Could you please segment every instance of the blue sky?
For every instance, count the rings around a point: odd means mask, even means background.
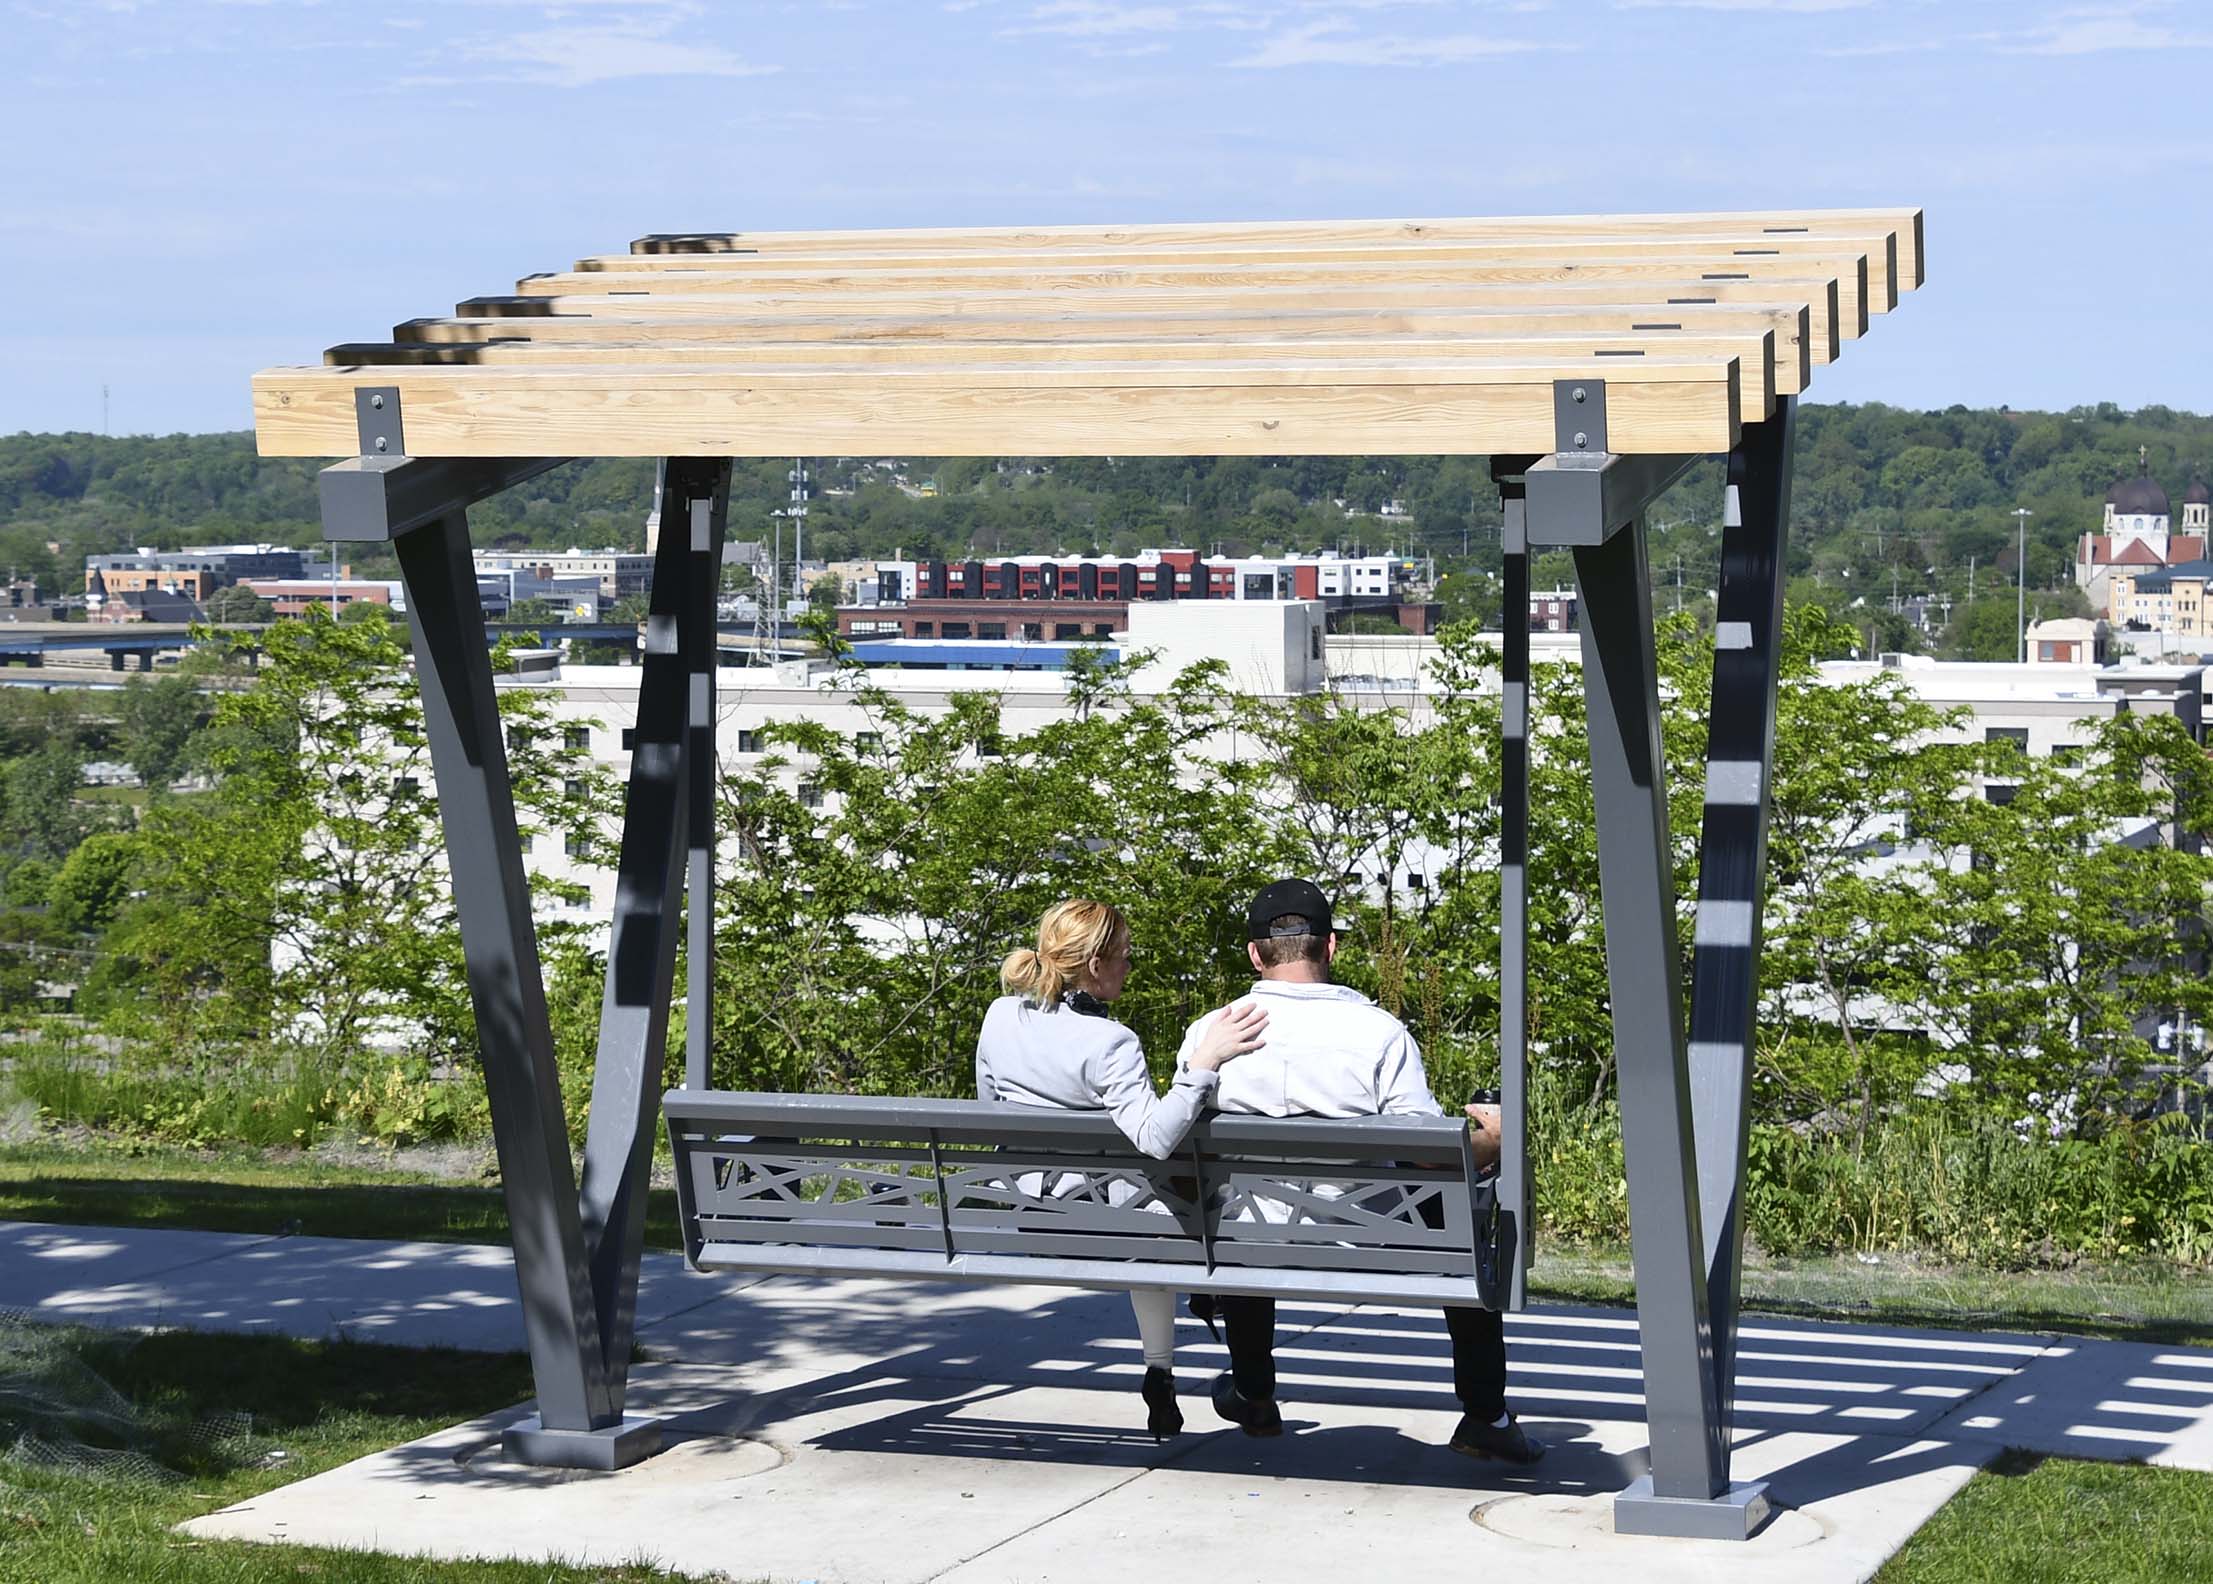
[[[0,430],[98,428],[105,382],[116,433],[245,427],[249,373],[355,339],[654,230],[1578,212],[1920,204],[1927,209],[1931,283],[1814,387],[1815,398],[2051,407],[2094,401],[2213,408],[2205,280],[2213,271],[2213,0],[2076,5],[1920,0],[829,0],[794,3],[257,0],[0,0],[8,90],[1,105]]]

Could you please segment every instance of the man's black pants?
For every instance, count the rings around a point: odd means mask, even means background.
[[[1505,1412],[1506,1357],[1501,1313],[1477,1307],[1447,1306],[1444,1311],[1451,1342],[1455,1393],[1464,1411],[1490,1424]],[[1240,1394],[1250,1400],[1268,1400],[1275,1395],[1274,1337],[1276,1300],[1264,1297],[1221,1296],[1215,1300],[1226,1334],[1233,1378]]]

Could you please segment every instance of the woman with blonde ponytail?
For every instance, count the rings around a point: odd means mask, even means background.
[[[1109,1014],[1109,1004],[1120,996],[1131,968],[1130,933],[1120,912],[1106,903],[1071,898],[1046,909],[1034,945],[1011,952],[1000,969],[1005,994],[990,1006],[977,1044],[976,1070],[978,1098],[1035,1106],[1108,1111],[1131,1142],[1156,1160],[1169,1158],[1213,1095],[1222,1063],[1261,1047],[1267,1014],[1252,1002],[1224,1008],[1207,1021],[1207,1034],[1164,1098],[1155,1091],[1138,1037]],[[1151,1432],[1160,1440],[1182,1428],[1173,1374],[1173,1293],[1131,1292],[1147,1365],[1142,1389]]]

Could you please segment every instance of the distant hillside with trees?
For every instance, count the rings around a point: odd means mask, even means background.
[[[2105,492],[2145,454],[2152,476],[2177,497],[2195,471],[2213,471],[2213,418],[2151,406],[2130,413],[2108,403],[2055,413],[1955,408],[1926,413],[1874,404],[1803,407],[1800,418],[1792,564],[1794,601],[1828,606],[1864,643],[1998,657],[2011,652],[2016,506],[2029,509],[2026,580],[2032,617],[2081,613],[2070,570],[2077,536],[2098,526]],[[1435,557],[1452,615],[1496,618],[1497,504],[1482,457],[1287,458],[809,459],[817,491],[806,531],[809,557],[1134,550],[1147,544],[1190,543],[1232,554],[1281,549],[1392,548]],[[315,461],[256,458],[250,434],[150,437],[20,434],[0,438],[0,561],[51,586],[79,587],[84,556],[142,546],[249,541],[316,542]],[[480,546],[640,545],[652,485],[650,461],[589,461],[554,470],[477,509],[471,520]],[[1654,513],[1651,560],[1662,604],[1703,612],[1718,553],[1720,468],[1697,467]],[[788,489],[786,458],[739,462],[733,483],[732,538],[766,538]],[[1535,570],[1541,584],[1570,578],[1566,556],[1549,556]],[[392,575],[389,557],[355,556],[361,575]],[[1930,636],[1910,618],[1915,596],[1932,600]]]

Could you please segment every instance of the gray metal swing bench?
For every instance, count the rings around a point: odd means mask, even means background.
[[[663,1098],[688,1257],[693,1269],[1182,1291],[1355,1303],[1501,1306],[1499,1272],[1511,1259],[1513,1216],[1501,1213],[1493,1179],[1477,1169],[1464,1122],[1433,1118],[1281,1119],[1214,1115],[1198,1122],[1175,1157],[1157,1161],[1134,1149],[1107,1115],[980,1102],[678,1090]]]
[[[327,353],[322,365],[263,370],[252,392],[262,455],[343,457],[320,476],[325,538],[390,544],[401,566],[540,1409],[508,1442],[525,1460],[610,1469],[651,1453],[658,1433],[624,1409],[657,1110],[675,1153],[688,1256],[697,1269],[1261,1293],[1349,1302],[1522,1305],[1531,1247],[1526,1121],[1528,631],[1508,620],[1502,646],[1500,1041],[1505,1131],[1496,1181],[1475,1174],[1458,1121],[1207,1119],[1169,1163],[1136,1156],[1105,1117],[955,1101],[732,1094],[711,1089],[716,613],[732,458],[810,454],[962,456],[1485,455],[1501,491],[1506,611],[1526,610],[1532,548],[1573,552],[1652,1471],[1616,1500],[1617,1529],[1743,1539],[1764,1509],[1759,1487],[1730,1481],[1744,1170],[1795,403],[1815,375],[1925,279],[1918,209],[946,230],[660,234]],[[583,1174],[574,1172],[469,540],[468,507],[572,456],[663,459],[658,536]],[[1727,462],[1692,988],[1682,996],[1644,512],[1702,456]],[[689,933],[685,1084],[657,1105],[679,935]],[[1298,1208],[1281,1220],[1245,1213],[1261,1199]]]

